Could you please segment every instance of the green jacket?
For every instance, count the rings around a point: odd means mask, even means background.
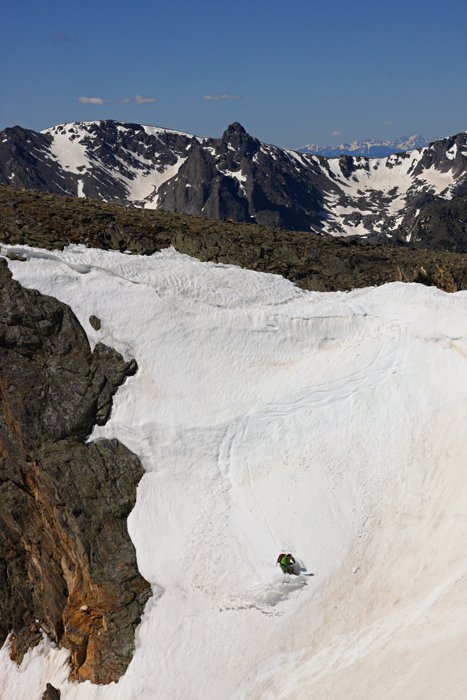
[[[285,572],[288,568],[295,563],[295,562],[294,558],[290,555],[285,555],[280,559],[280,563],[281,569]]]

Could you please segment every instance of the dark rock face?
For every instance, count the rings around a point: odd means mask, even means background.
[[[239,123],[234,123],[229,126],[220,139],[208,139],[192,147],[177,176],[164,183],[159,190],[158,206],[163,209],[194,214],[201,214],[209,218],[234,220],[299,230],[320,229],[323,198],[319,184],[324,185],[325,180],[316,169],[303,167],[297,171],[297,162],[288,152],[276,147],[263,144],[257,139],[249,135]]]
[[[2,182],[9,182],[18,187],[26,187],[42,191],[48,191],[56,194],[73,193],[73,181],[69,174],[57,167],[57,163],[50,158],[50,148],[52,140],[51,136],[24,129],[18,125],[4,130],[0,146],[0,178]]]
[[[444,250],[467,253],[467,183],[464,192],[459,191],[459,197],[453,200],[445,201],[432,197],[427,196],[419,210],[418,215],[407,222],[407,238],[410,242],[418,247],[425,247],[429,243],[430,248],[438,250]]]
[[[42,696],[42,700],[60,700],[61,695],[60,691],[55,688],[51,684],[47,683],[46,689]]]
[[[5,260],[0,262],[0,644],[11,631],[11,656],[19,662],[29,647],[39,642],[42,631],[71,652],[72,678],[104,684],[117,679],[126,669],[134,650],[134,632],[151,589],[137,571],[134,548],[127,533],[126,519],[135,502],[137,484],[143,472],[139,459],[115,439],[84,443],[95,424],[106,424],[115,391],[128,375],[136,371],[135,361],[125,362],[117,352],[99,343],[92,353],[85,334],[69,307],[48,296],[24,288],[12,279]]]

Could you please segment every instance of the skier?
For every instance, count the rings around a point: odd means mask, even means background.
[[[288,554],[280,553],[277,559],[276,564],[280,564],[281,569],[284,574],[291,574],[295,573],[295,560],[293,556],[289,553]]]

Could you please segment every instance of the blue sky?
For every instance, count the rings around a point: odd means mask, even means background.
[[[4,0],[0,33],[0,56],[3,68],[0,80],[0,128],[17,124],[37,130],[62,122],[111,118],[168,127],[202,135],[217,136],[233,121],[240,121],[250,133],[268,142],[293,148],[311,142],[325,144],[369,137],[388,138],[416,132],[428,137],[443,136],[467,129],[467,2],[458,0],[402,0],[293,1],[238,0],[234,2],[173,0],[133,0],[132,4],[106,0],[56,1]]]

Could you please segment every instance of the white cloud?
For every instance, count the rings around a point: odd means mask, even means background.
[[[82,103],[87,104],[100,105],[105,104],[105,100],[101,98],[97,97],[87,97],[81,96],[77,99]]]
[[[130,102],[130,98],[126,97],[124,99],[123,97],[120,101],[121,104],[126,104]]]
[[[156,98],[145,97],[141,95],[136,95],[134,100],[136,104],[145,104],[154,103],[158,101],[158,99]]]
[[[203,96],[203,100],[208,101],[229,100],[235,100],[242,99],[237,95],[223,94],[221,95],[205,95]]]
[[[342,133],[338,130],[334,130],[330,132],[330,135],[334,137],[338,137],[342,135]]]

